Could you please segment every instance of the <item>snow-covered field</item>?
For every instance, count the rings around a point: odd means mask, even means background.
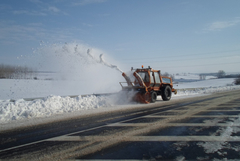
[[[174,88],[178,89],[178,95],[175,97],[180,96],[196,95],[203,94],[209,94],[219,92],[232,90],[239,89],[239,86],[234,85],[234,79],[232,78],[225,78],[221,79],[216,79],[200,80],[192,82],[190,82],[175,84]]]
[[[90,93],[80,93],[81,89],[75,84],[76,88],[72,88],[67,90],[63,86],[63,81],[58,81],[30,80],[0,80],[1,86],[0,114],[0,118],[1,124],[4,124],[14,122],[18,120],[25,121],[36,118],[44,118],[67,113],[69,114],[88,110],[116,108],[116,107],[121,105],[126,104],[126,95],[123,101],[123,95],[117,94],[109,96],[97,96],[91,95],[84,97],[79,96],[74,98],[69,97],[66,95],[85,94],[92,94]],[[178,95],[173,95],[173,99],[177,99],[196,96],[218,92],[231,90],[240,89],[240,86],[233,85],[232,83],[235,79],[230,78],[226,79],[212,79],[201,81],[192,82],[177,84],[174,85],[174,88],[178,89]],[[45,97],[42,99],[38,99],[30,101],[26,101],[21,98],[29,98],[30,96],[35,97]],[[59,88],[55,88],[51,86],[53,82],[58,84]],[[109,89],[110,90],[105,92],[118,92],[121,88],[113,90]],[[18,98],[14,102],[10,101],[11,96]],[[74,83],[72,82],[66,81],[66,83]],[[157,98],[161,101],[161,96]],[[135,104],[130,102],[127,104]],[[11,87],[16,86],[13,88]]]

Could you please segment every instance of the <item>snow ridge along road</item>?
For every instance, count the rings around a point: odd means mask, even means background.
[[[80,118],[58,123],[54,123],[40,127],[34,127],[34,129],[25,129],[23,134],[16,134],[23,130],[1,134],[1,144],[0,159],[19,159],[36,160],[95,159],[166,159],[185,159],[189,160],[216,159],[224,158],[235,159],[240,157],[238,151],[240,147],[239,129],[240,121],[240,90],[236,91],[227,92],[201,97],[182,100],[175,100],[168,102],[164,102],[160,101],[155,104],[146,105],[128,109],[111,112],[107,112],[82,119]],[[24,136],[28,135],[35,132],[38,136],[30,141],[25,138],[25,143],[17,144],[14,141],[24,140]],[[4,145],[9,146],[4,149]],[[22,139],[17,138],[22,136]]]
[[[111,95],[107,94],[91,94],[93,95],[65,96],[54,96],[52,95],[44,98],[34,99],[21,99],[13,101],[9,100],[0,101],[0,129],[3,130],[13,127],[29,125],[29,122],[37,123],[37,121],[44,122],[47,120],[53,120],[53,118],[58,117],[63,114],[63,115],[72,117],[72,115],[88,113],[90,109],[94,113],[100,110],[113,110],[110,108],[116,108],[116,105],[119,105],[119,102],[124,103],[129,100],[123,101],[123,97],[127,97],[120,94],[115,94]],[[240,89],[240,86],[224,86],[220,87],[195,88],[187,89],[182,89],[178,90],[178,95],[173,95],[173,99],[180,99],[188,97],[195,97],[201,95],[212,94],[212,93],[229,91],[233,90]],[[158,100],[161,100],[160,96]]]

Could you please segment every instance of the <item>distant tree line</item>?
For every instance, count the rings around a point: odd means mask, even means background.
[[[214,76],[218,78],[237,78],[239,74],[225,74],[227,73],[223,70],[220,70],[216,73],[203,73],[199,74],[200,80],[205,80],[206,78],[206,76]]]
[[[221,70],[219,70],[217,74],[217,77],[220,78],[237,78],[234,80],[234,84],[236,85],[240,85],[240,75],[235,74],[234,76],[234,74],[230,75],[226,75],[225,71]]]
[[[31,68],[24,66],[25,67],[21,66],[17,66],[9,65],[0,64],[0,79],[30,79],[34,78],[35,74],[34,70]]]
[[[220,78],[239,78],[239,74],[232,74],[228,75],[224,72],[226,71],[220,70],[219,70],[217,74],[217,77]]]

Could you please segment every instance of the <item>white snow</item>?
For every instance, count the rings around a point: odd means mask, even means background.
[[[27,80],[0,80],[1,86],[1,98],[5,98],[0,100],[0,124],[4,124],[16,121],[17,120],[26,120],[37,118],[44,118],[49,117],[60,114],[68,113],[72,113],[81,111],[97,109],[102,108],[113,108],[119,104],[127,102],[127,100],[122,101],[123,96],[127,98],[125,94],[110,96],[96,96],[92,95],[85,97],[80,96],[73,98],[68,97],[67,95],[81,93],[81,88],[72,88],[68,89],[64,88],[64,83],[71,84],[73,81],[61,81]],[[232,83],[233,79],[216,79],[212,80],[208,80],[188,83],[182,83],[175,87],[175,88],[179,89],[177,95],[173,95],[173,99],[177,99],[179,97],[183,98],[191,96],[196,96],[204,94],[210,94],[215,92],[233,90],[240,89],[240,86],[228,85]],[[26,101],[21,98],[41,97],[45,96],[43,99],[38,99],[31,101]],[[15,96],[17,98],[15,102],[11,102],[10,99],[14,99]],[[162,97],[158,97],[159,101]],[[51,95],[53,93],[56,95]]]
[[[119,63],[117,63],[104,53],[104,58],[109,61],[103,60],[102,55],[103,51],[86,45],[74,43],[66,43],[64,44],[42,44],[40,48],[34,50],[33,55],[29,57],[22,57],[27,61],[35,65],[38,70],[47,71],[52,71],[45,75],[37,76],[38,80],[26,79],[28,80],[0,79],[0,127],[8,127],[9,124],[22,122],[24,124],[31,121],[32,122],[38,118],[44,119],[59,116],[59,114],[69,114],[70,116],[88,111],[94,114],[95,109],[124,108],[118,104],[128,103],[128,98],[131,98],[124,93],[111,96],[101,96],[97,97],[93,95],[92,96],[84,97],[79,96],[74,98],[67,97],[71,95],[80,95],[98,93],[115,93],[121,90],[119,83],[125,81],[120,72],[122,72],[118,67],[106,62],[112,62],[119,65]],[[233,79],[212,79],[213,77],[206,77],[206,80],[199,81],[199,76],[196,74],[181,74],[174,77],[180,80],[178,84],[174,84],[174,88],[179,89],[176,96],[173,95],[173,99],[177,99],[192,96],[190,97],[205,94],[210,94],[216,92],[229,90],[240,89],[240,86],[236,86],[232,85]],[[36,99],[32,101],[24,101],[24,98],[37,98],[39,97],[43,97],[43,99]],[[41,79],[42,76],[48,79],[48,80]],[[15,100],[13,103],[11,99]],[[129,93],[130,95],[135,93]]]
[[[226,124],[230,125],[226,127],[221,127],[214,133],[210,136],[216,136],[220,134],[221,140],[223,141],[217,142],[201,142],[197,143],[197,145],[204,148],[205,152],[209,154],[210,153],[217,153],[222,156],[224,156],[226,152],[224,151],[220,151],[223,149],[231,149],[239,152],[240,146],[233,146],[227,142],[225,141],[229,138],[234,138],[234,136],[230,136],[234,133],[238,133],[240,130],[238,127],[234,126],[231,126],[235,124],[235,125],[240,123],[240,117],[236,118],[231,118],[231,121],[227,121]],[[218,119],[213,121],[215,122],[216,123],[223,121],[223,119]],[[210,119],[209,121],[211,121]]]
[[[191,96],[203,94],[210,94],[218,92],[222,92],[227,91],[240,89],[240,86],[233,85],[231,86],[226,86],[210,87],[198,88],[182,89],[178,90],[178,94],[177,95],[173,95],[173,99],[174,97]]]
[[[180,73],[180,74],[178,73],[176,74],[174,74],[174,78],[177,80],[182,80],[180,79],[189,80],[198,80],[200,79],[200,75],[205,75],[203,74],[188,73]],[[206,78],[204,80],[212,79],[216,79],[217,77],[213,75],[206,75],[202,78]]]
[[[230,85],[230,86],[233,85],[234,79],[235,78],[224,78],[220,79],[215,79],[201,80],[197,80],[193,82],[188,82],[180,83],[175,85],[175,88],[180,89],[196,88],[213,87],[220,87]]]
[[[82,80],[33,80],[27,79],[29,80],[11,79],[0,79],[0,100],[17,99],[28,98],[45,97],[51,95],[59,96],[80,95],[90,94],[97,93],[110,93],[117,92],[121,90],[121,87],[118,82],[120,80],[112,80],[116,82],[108,83],[111,81],[107,81],[103,82],[104,78],[100,78],[96,80],[95,85],[93,81],[93,80],[86,81]],[[98,84],[103,84],[101,85]]]
[[[179,74],[176,74],[174,75],[175,79],[179,80],[180,79],[184,79],[184,80],[188,79],[193,80],[199,80],[199,75],[197,74],[183,73]]]
[[[107,98],[103,97],[97,97],[92,95],[92,96],[83,97],[79,96],[75,98],[56,96],[49,96],[43,99],[39,99],[32,101],[25,101],[22,99],[20,99],[14,102],[10,102],[9,100],[0,102],[1,109],[0,110],[0,119],[1,123],[5,123],[10,121],[13,120],[19,120],[40,117],[46,117],[54,115],[59,114],[77,111],[82,110],[92,109],[96,109],[103,106],[110,106],[108,103]]]

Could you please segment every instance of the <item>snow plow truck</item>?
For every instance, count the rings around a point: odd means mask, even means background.
[[[129,75],[123,72],[122,75],[125,78],[126,82],[119,82],[122,87],[122,91],[134,91],[134,93],[133,100],[142,103],[154,103],[159,95],[162,97],[163,101],[168,101],[171,99],[172,93],[177,94],[177,90],[173,88],[173,85],[172,80],[170,77],[162,76],[160,70],[154,70],[149,66],[148,68],[144,68],[142,65],[142,68],[135,69],[131,68],[132,73]]]

